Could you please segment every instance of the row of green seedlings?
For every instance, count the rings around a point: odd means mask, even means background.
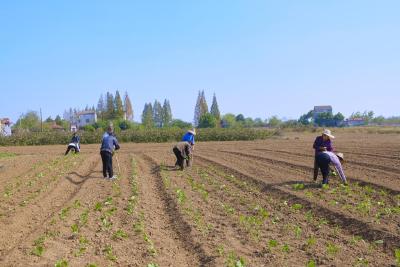
[[[308,211],[306,214],[307,223],[315,225],[319,230],[323,225],[328,225],[329,223],[326,219],[322,218],[317,219],[313,218],[312,212]],[[234,176],[230,175],[230,176],[226,175],[227,179],[234,183],[245,190],[251,190],[255,188],[240,180],[236,182]],[[340,248],[330,242],[326,242],[326,251],[329,256],[334,257],[340,249]],[[287,201],[283,201],[283,206],[290,207],[290,210],[297,211],[301,211],[304,207],[300,204],[294,204],[290,206],[288,205]],[[300,226],[293,225],[291,226],[284,226],[287,228],[291,228],[294,232],[296,237],[299,238],[301,234],[302,230]],[[375,242],[369,243],[369,248],[370,252],[374,251],[378,246],[383,244],[383,240],[376,240]],[[306,240],[306,247],[309,247],[315,242],[311,241],[315,238],[311,237]],[[224,208],[226,212],[231,214],[234,213],[234,209],[227,205]],[[355,265],[366,262],[366,258],[361,257],[356,260]],[[333,235],[338,236],[341,227],[337,226],[333,230]],[[294,189],[299,190],[303,190],[305,185],[301,184],[299,185],[293,185]],[[363,188],[367,195],[372,193],[371,188],[363,187]],[[361,237],[353,237],[352,243],[356,244],[355,243],[356,240],[361,240],[364,242]],[[275,217],[271,220],[274,224],[279,221],[279,217]],[[287,251],[288,245],[284,244],[281,251]],[[385,192],[380,191],[383,196]],[[223,184],[224,189],[226,190],[226,186]],[[329,187],[324,189],[328,191]],[[342,186],[342,188],[348,188],[343,186]]]
[[[142,236],[143,240],[146,244],[148,253],[153,257],[157,256],[157,250],[150,236],[146,230],[144,213],[137,210],[137,206],[139,198],[139,190],[137,181],[138,175],[137,168],[137,164],[134,158],[132,158],[131,163],[132,174],[130,178],[131,192],[131,197],[129,198],[126,210],[128,215],[132,215],[136,217],[136,220],[133,226],[133,229],[135,233]],[[150,263],[146,266],[151,267],[158,267],[158,264],[154,263]],[[136,210],[137,214],[134,214]]]
[[[180,207],[185,215],[189,217],[193,222],[199,232],[204,236],[208,235],[213,228],[213,225],[205,222],[203,212],[199,209],[194,207],[192,200],[187,197],[187,195],[183,189],[172,184],[171,178],[169,176],[166,171],[166,167],[162,163],[160,174],[162,178],[164,185],[166,189],[174,194],[177,202]],[[203,199],[207,202],[208,193],[201,184],[196,184],[191,176],[188,176],[187,179],[191,186],[194,191],[200,191]],[[176,175],[184,179],[184,172]]]
[[[377,190],[368,185],[362,186],[358,183],[352,183],[346,186],[341,184],[337,187],[332,187],[326,186],[320,191],[315,191],[305,190],[305,185],[301,183],[293,185],[293,189],[299,191],[303,190],[306,196],[311,199],[317,199],[336,207],[364,217],[368,216],[373,218],[374,223],[379,224],[383,221],[396,224],[399,219],[400,211],[400,194],[395,195],[391,195],[385,190]]]
[[[253,215],[239,215],[240,222],[250,234],[252,238],[258,241],[260,240],[259,231],[269,217],[274,225],[280,223],[281,219],[277,216],[272,216],[261,206],[255,203],[249,202],[232,192],[226,184],[221,185],[217,184],[216,186],[223,190],[226,193],[230,194],[239,201],[241,205],[246,205],[252,208]],[[216,173],[243,190],[259,193],[259,189],[237,178],[233,175],[228,175],[223,172],[219,171],[212,167],[209,167],[213,173]],[[298,225],[285,225],[282,227],[290,229],[294,232],[295,237],[299,240],[302,236],[302,228]],[[299,212],[304,208],[301,204],[295,203],[289,207],[288,201],[284,201],[281,206],[288,207],[290,211]],[[221,203],[222,207],[227,215],[236,216],[237,211],[228,204]],[[317,223],[317,227],[319,228],[329,223],[324,219],[316,220],[310,218],[311,214],[308,212],[308,222]],[[211,179],[207,172],[211,173],[210,171],[206,171],[199,174],[210,183],[215,183],[216,179]],[[281,248],[282,252],[289,253],[291,250],[289,244],[281,244]],[[278,246],[278,241],[272,239],[267,248],[269,248]],[[327,249],[331,254],[336,250],[331,248],[335,245],[328,242]],[[316,242],[314,237],[310,237],[306,242],[309,246]],[[268,201],[273,202],[272,198]]]
[[[24,185],[28,187],[32,187],[36,182],[42,178],[48,173],[57,167],[58,168],[60,164],[64,162],[63,157],[59,157],[49,162],[45,162],[35,163],[33,167],[30,169],[29,174],[21,175],[14,178],[10,179],[11,182],[6,185],[4,190],[3,197],[5,198],[9,198],[13,196],[15,192],[17,192],[22,185]],[[45,168],[38,172],[34,171],[41,168]],[[30,173],[32,172],[35,172],[32,176]]]
[[[200,210],[194,209],[192,207],[192,203],[187,201],[186,195],[182,189],[178,188],[172,189],[175,190],[178,203],[182,205],[186,203],[190,205],[185,207],[185,213],[194,220],[197,229],[205,235],[209,233],[213,228],[212,224],[205,224],[204,220]],[[246,266],[246,262],[244,258],[237,255],[235,251],[225,251],[224,245],[219,245],[216,249],[216,251],[220,257],[225,258],[225,266],[230,267],[239,267]],[[210,185],[214,184],[211,179],[207,179],[200,182],[196,181],[190,173],[186,173],[186,179],[191,187],[192,191],[196,192],[204,202],[208,202],[209,194],[206,184]],[[163,172],[164,180],[169,180],[168,176]],[[197,174],[199,173],[199,169],[197,169]]]

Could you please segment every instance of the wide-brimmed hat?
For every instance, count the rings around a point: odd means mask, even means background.
[[[344,154],[342,153],[336,153],[336,156],[339,158],[344,161]]]
[[[324,135],[325,135],[332,139],[336,138],[334,137],[329,129],[324,129],[323,133],[321,134]]]
[[[190,130],[187,131],[190,133],[194,135],[196,135],[196,129],[194,128]]]

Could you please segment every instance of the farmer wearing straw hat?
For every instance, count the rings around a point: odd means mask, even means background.
[[[183,170],[185,166],[185,161],[188,168],[192,166],[193,157],[193,153],[195,142],[195,138],[196,132],[195,128],[192,129],[187,131],[182,138],[181,142],[174,146],[173,151],[177,159],[175,166],[179,167],[182,171]]]
[[[345,175],[343,171],[342,165],[344,161],[344,157],[343,153],[338,153],[336,154],[332,152],[328,151],[323,151],[316,156],[316,160],[317,166],[321,171],[323,178],[322,184],[328,184],[329,180],[330,168],[330,164],[332,164],[336,171],[339,175],[341,179],[344,184],[347,184],[347,180]]]
[[[113,171],[112,158],[115,150],[121,149],[116,138],[113,133],[113,129],[110,125],[107,129],[107,131],[103,136],[100,152],[102,160],[103,166],[103,177],[106,178],[108,173],[108,178],[112,180],[117,178],[117,177],[113,175]]]
[[[326,129],[325,128],[322,134],[322,135],[317,137],[314,142],[313,147],[315,151],[314,170],[314,178],[313,176],[314,181],[316,181],[318,176],[318,168],[316,159],[317,159],[318,154],[325,151],[332,152],[334,151],[331,140],[335,138],[332,134],[330,130]]]

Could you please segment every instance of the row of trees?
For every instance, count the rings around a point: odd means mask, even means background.
[[[144,109],[142,113],[142,125],[148,128],[155,127],[159,128],[163,127],[167,127],[171,126],[172,120],[173,120],[171,107],[170,104],[169,100],[165,99],[163,105],[157,100],[155,100],[154,104],[150,103],[146,103],[144,107]]]
[[[107,92],[105,96],[101,95],[97,105],[97,109],[96,110],[98,118],[102,120],[112,120],[125,119],[129,121],[133,121],[134,117],[134,113],[133,108],[131,101],[127,92],[126,91],[123,101],[118,90],[115,93],[115,97],[111,92]]]

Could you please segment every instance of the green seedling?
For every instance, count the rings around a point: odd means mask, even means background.
[[[82,225],[82,226],[87,224],[88,221],[89,211],[88,209],[84,211],[80,216],[79,221],[80,225]]]
[[[44,251],[44,244],[46,237],[47,236],[42,236],[40,237],[34,241],[34,247],[32,251],[31,250],[31,254],[36,256],[41,257],[43,255]]]
[[[310,260],[307,264],[306,267],[316,267],[316,262],[314,260]]]
[[[328,243],[326,246],[326,250],[328,254],[328,255],[333,256],[335,256],[339,251],[339,247],[338,247],[335,245],[331,243]]]
[[[297,211],[303,209],[303,205],[301,204],[295,203],[297,204],[292,205],[292,209]]]
[[[289,245],[285,244],[284,244],[282,248],[282,252],[287,253],[291,252],[290,251],[290,249]]]
[[[154,263],[151,263],[146,266],[148,267],[159,267],[159,265]]]
[[[368,260],[364,258],[358,258],[355,263],[354,266],[358,267],[362,267],[370,265],[369,264]]]
[[[396,265],[399,267],[400,265],[400,248],[398,249],[396,249],[395,252]]]
[[[55,265],[53,266],[58,267],[68,267],[68,262],[64,259],[57,261]]]
[[[77,209],[81,207],[81,204],[79,200],[75,200],[73,206],[74,209]]]
[[[113,249],[111,245],[106,245],[105,249],[104,247],[103,253],[105,253],[107,259],[111,261],[116,261],[117,259],[117,258],[113,253]]]
[[[103,208],[103,204],[101,202],[97,202],[95,205],[94,210],[100,212],[101,212]]]
[[[116,240],[122,240],[128,237],[128,234],[126,233],[122,230],[117,230],[113,235],[113,239]]]
[[[274,248],[278,246],[278,241],[273,239],[271,240],[269,240],[268,245],[269,249],[270,249]]]
[[[79,249],[75,254],[76,258],[77,257],[81,256],[86,253],[87,247],[87,246],[89,243],[89,242],[85,237],[81,236],[79,240],[79,245],[80,245]]]
[[[299,238],[301,237],[302,231],[301,227],[299,226],[295,226],[294,231],[296,238],[300,239]]]
[[[295,184],[291,187],[295,190],[303,190],[305,187],[305,185],[301,183],[296,183],[298,184]]]
[[[221,257],[225,254],[225,250],[223,245],[218,245],[217,250],[218,255]]]
[[[78,223],[77,225],[76,223],[72,225],[71,228],[73,234],[78,234],[79,232],[79,228]]]
[[[186,200],[186,196],[183,190],[179,189],[177,189],[176,192],[176,194],[178,201],[179,204],[183,204]]]
[[[70,209],[70,207],[68,207],[63,209],[62,209],[59,215],[60,219],[64,221],[67,217],[69,213]]]
[[[85,266],[86,267],[97,267],[97,265],[95,264],[90,263]]]
[[[310,248],[314,246],[316,243],[316,239],[313,237],[311,237],[307,239],[306,242],[306,246]]]
[[[234,252],[230,252],[226,261],[226,266],[229,267],[244,267],[245,265],[245,261],[242,257],[238,257]]]
[[[112,197],[108,197],[104,203],[104,205],[108,206],[111,205],[112,205],[113,201]]]

